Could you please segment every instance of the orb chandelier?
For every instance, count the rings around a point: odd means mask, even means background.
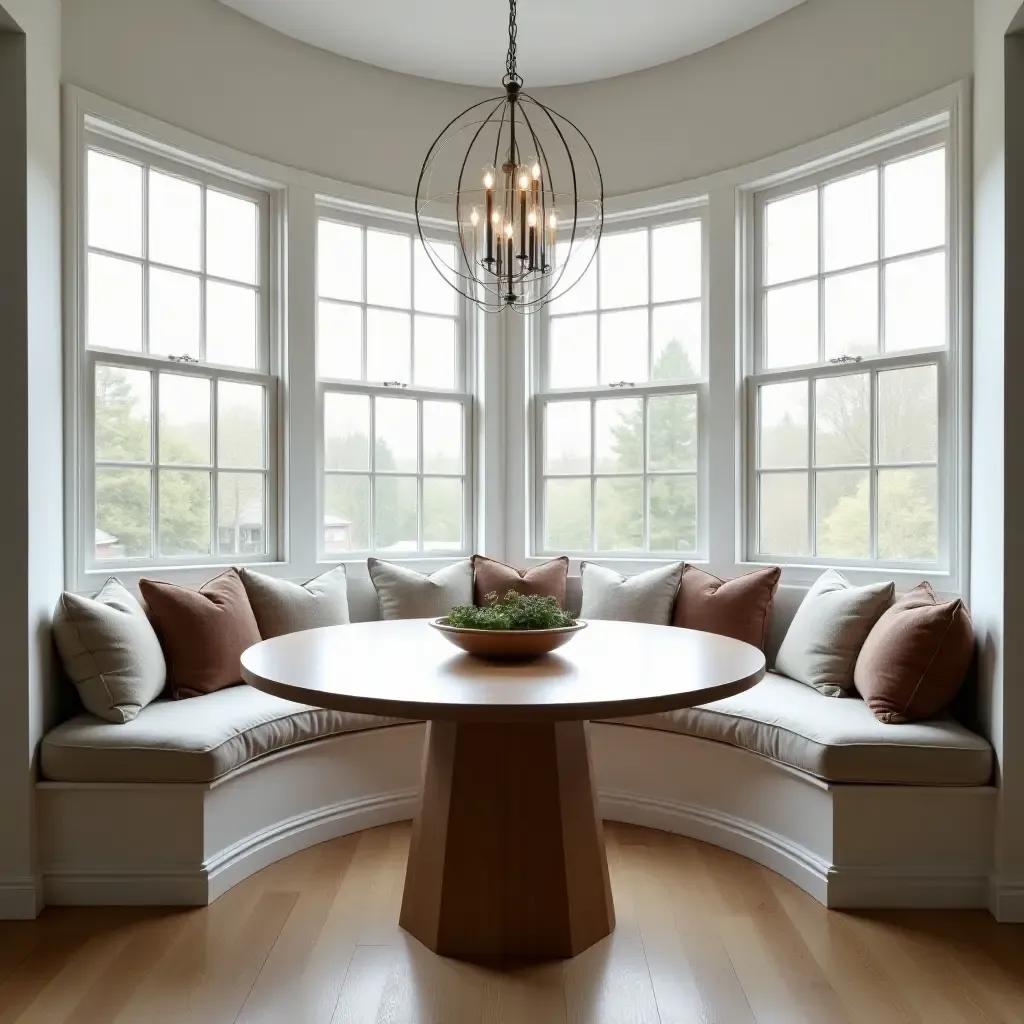
[[[454,118],[435,139],[424,160],[417,184],[415,209],[421,241],[434,267],[460,293],[488,313],[508,308],[529,313],[565,294],[584,276],[594,259],[603,228],[603,183],[597,158],[588,140],[573,123],[524,91],[516,65],[516,0],[509,0],[509,40],[503,95],[478,102]],[[451,228],[453,221],[457,228],[457,246],[438,241],[429,229],[432,225]]]

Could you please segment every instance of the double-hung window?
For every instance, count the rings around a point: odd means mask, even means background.
[[[537,366],[534,551],[538,554],[697,554],[701,548],[700,494],[702,488],[701,423],[706,389],[705,226],[702,211],[689,211],[674,218],[624,229],[607,226],[596,255],[586,249],[574,254],[567,273],[583,273],[577,285],[541,312]]]
[[[946,132],[933,132],[806,178],[754,195],[752,344],[749,390],[748,554],[752,559],[950,571],[956,506],[956,298],[949,144]]]
[[[269,194],[239,182],[99,135],[88,135],[84,155],[79,367],[83,375],[79,525],[85,568],[268,560],[276,556],[276,378],[272,375]]]
[[[467,553],[472,545],[468,475],[471,404],[463,305],[457,292],[439,274],[413,228],[396,223],[359,220],[322,208],[317,230],[317,367],[321,430],[321,558],[336,559],[351,553],[446,555]],[[432,247],[447,266],[454,266],[455,243],[440,239]]]

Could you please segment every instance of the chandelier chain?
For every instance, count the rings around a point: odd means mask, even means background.
[[[503,79],[503,83],[506,87],[511,83],[521,86],[524,82],[517,72],[517,0],[509,0],[509,43],[506,62],[506,73]]]

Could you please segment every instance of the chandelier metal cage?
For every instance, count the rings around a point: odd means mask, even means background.
[[[509,40],[503,95],[480,101],[453,118],[432,143],[423,162],[417,184],[415,206],[417,226],[424,249],[435,268],[457,291],[487,313],[508,308],[527,314],[564,295],[590,271],[604,226],[604,188],[596,153],[584,134],[568,119],[522,90],[523,81],[516,68],[517,1],[509,0]],[[430,226],[451,227],[457,228],[457,245],[445,244],[432,237]]]

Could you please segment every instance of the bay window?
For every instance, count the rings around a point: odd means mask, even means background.
[[[730,577],[757,563],[783,564],[787,581],[803,585],[828,564],[866,580],[882,572],[905,586],[929,577],[948,593],[963,588],[966,474],[963,211],[959,95],[952,92],[834,139],[694,183],[609,204],[601,246],[572,255],[573,288],[535,314],[479,315],[430,262],[405,200],[318,179],[237,153],[74,91],[79,116],[68,118],[68,563],[74,589],[94,590],[110,572],[131,580],[146,572],[201,584],[216,566],[261,562],[269,574],[308,579],[336,562],[361,563],[369,553],[429,570],[476,551],[523,565],[558,555],[615,560],[625,573],[684,557]],[[457,234],[440,220],[425,229],[447,265],[456,266]]]

